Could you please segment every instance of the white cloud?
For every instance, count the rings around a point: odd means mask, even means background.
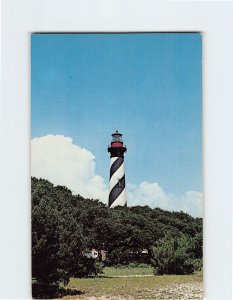
[[[167,208],[168,204],[167,201],[167,197],[165,193],[158,183],[156,183],[142,182],[139,186],[132,184],[127,184],[127,199],[129,204],[132,205],[148,205],[152,207],[154,207]]]
[[[183,197],[181,197],[181,206],[180,206],[183,211],[187,212],[192,215],[196,217],[202,217],[203,215],[203,194],[199,192],[193,191],[189,191],[185,193]]]
[[[179,197],[165,192],[162,188],[158,183],[150,183],[145,181],[139,185],[127,184],[127,201],[130,206],[137,205],[147,205],[153,208],[158,207],[167,210],[173,211],[178,211],[182,210],[192,215],[193,216],[198,217],[202,216],[202,202],[203,194],[195,191],[188,191],[183,195]]]
[[[108,192],[107,188],[102,177],[95,174],[95,157],[91,152],[86,149],[74,144],[73,143],[71,138],[60,135],[48,135],[41,137],[32,139],[31,148],[31,173],[34,177],[47,179],[56,185],[64,185],[70,189],[75,194],[79,194],[85,197],[93,198],[97,199],[97,198],[106,203]]]
[[[48,135],[41,137],[32,139],[31,148],[31,173],[34,177],[47,179],[56,185],[62,185],[66,186],[75,194],[79,194],[85,197],[98,199],[107,204],[108,194],[108,186],[102,177],[95,174],[95,157],[91,152],[86,149],[74,144],[71,138],[60,135]],[[171,194],[166,193],[158,183],[150,183],[145,181],[138,185],[127,183],[127,199],[128,205],[148,205],[153,208],[158,207],[168,210],[173,210],[178,211],[182,210],[196,217],[202,215],[202,194],[195,191],[189,191],[180,197],[175,196]]]

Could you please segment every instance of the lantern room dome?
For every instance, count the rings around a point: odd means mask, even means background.
[[[119,130],[116,130],[116,132],[112,134],[112,142],[122,142],[122,134],[117,131]]]

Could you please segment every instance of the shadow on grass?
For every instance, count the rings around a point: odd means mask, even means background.
[[[78,290],[61,288],[56,285],[43,285],[35,283],[33,283],[32,286],[32,298],[35,299],[50,299],[61,298],[67,296],[76,296],[84,294],[84,292]]]

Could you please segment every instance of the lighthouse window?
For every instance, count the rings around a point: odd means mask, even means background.
[[[117,141],[122,142],[122,137],[119,135],[114,135],[112,141],[115,142],[119,142]]]

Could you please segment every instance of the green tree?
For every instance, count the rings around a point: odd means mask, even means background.
[[[140,263],[143,257],[142,253],[145,248],[148,252],[146,263],[150,263],[150,259],[157,273],[164,274],[186,274],[202,268],[202,219],[193,217],[183,212],[171,212],[157,208],[153,209],[147,206],[121,207],[109,208],[100,201],[92,199],[86,199],[79,195],[75,196],[66,187],[56,186],[45,180],[32,178],[32,272],[34,280],[42,285],[58,286],[59,282],[66,284],[71,276],[79,277],[94,276],[101,272],[101,255],[99,255],[99,261],[86,256],[94,247],[100,254],[102,250],[106,250],[107,254],[105,264],[112,265],[122,264],[127,265],[132,262]]]
[[[192,240],[188,236],[182,235],[179,237],[172,237],[171,235],[167,235],[156,243],[156,245],[152,250],[152,259],[151,261],[154,268],[154,272],[157,274],[188,274],[193,273],[194,269],[194,265],[192,260],[189,255],[189,251],[192,246]]]
[[[82,226],[77,218],[78,212],[77,206],[80,200],[79,196],[73,197],[70,191],[64,187],[55,187],[47,181],[32,178],[32,276],[36,282],[38,289],[33,289],[35,293],[34,296],[38,296],[38,290],[40,291],[40,296],[46,298],[49,290],[52,293],[57,290],[60,283],[67,284],[71,276],[81,277],[80,276],[96,275],[95,260],[86,258],[85,254],[88,250],[83,232]]]

